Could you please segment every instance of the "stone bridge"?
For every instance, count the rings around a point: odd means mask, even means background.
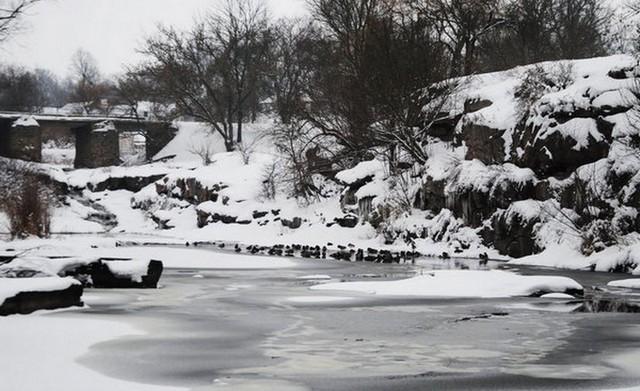
[[[117,165],[121,164],[120,140],[123,134],[142,134],[145,138],[145,147],[146,157],[151,158],[172,140],[176,133],[176,129],[168,122],[141,120],[129,117],[97,117],[46,115],[5,112],[0,112],[0,156],[37,162],[42,162],[42,147],[44,142],[62,140],[75,143],[75,158],[74,167],[79,168],[92,168]]]

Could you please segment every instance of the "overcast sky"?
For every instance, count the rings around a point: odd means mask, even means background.
[[[60,76],[67,75],[72,54],[81,47],[92,53],[98,61],[103,72],[108,75],[120,72],[123,64],[136,62],[136,48],[140,47],[144,37],[154,32],[158,23],[187,28],[193,20],[208,9],[222,3],[222,0],[45,0],[28,11],[24,31],[0,48],[0,62],[19,63],[33,68],[38,67],[50,69]],[[305,0],[266,0],[274,17],[305,15]]]

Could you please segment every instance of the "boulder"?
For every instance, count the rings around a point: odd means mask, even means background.
[[[208,201],[218,202],[219,197],[219,193],[228,186],[221,184],[215,184],[211,186],[203,185],[197,178],[179,178],[173,181],[166,177],[156,182],[156,190],[158,194],[176,198],[183,200],[195,205]]]
[[[518,165],[531,168],[541,177],[567,177],[579,167],[588,164],[593,163],[608,156],[610,148],[611,124],[601,119],[576,118],[564,123],[559,123],[554,120],[544,120],[540,125],[529,124],[524,131],[515,133],[514,138],[515,150],[521,152],[513,156],[514,160]]]
[[[437,214],[446,207],[446,196],[445,194],[446,180],[435,180],[429,176],[416,194],[414,202],[414,207],[421,210],[430,210]]]
[[[529,215],[526,213],[521,213],[519,204],[523,205],[522,209],[531,212],[531,209],[536,210],[537,206],[528,201],[516,204],[509,209],[496,212],[492,217],[490,227],[485,228],[481,233],[486,245],[492,246],[502,254],[507,255],[511,257],[518,258],[538,253],[542,250],[537,243],[535,239],[535,233],[536,225],[542,221],[539,215]]]
[[[532,170],[518,167],[510,163],[500,165],[486,166],[478,160],[472,161],[463,161],[459,167],[459,171],[445,187],[445,207],[453,212],[456,217],[462,218],[465,224],[474,227],[479,227],[499,209],[506,209],[514,202],[533,198],[537,180]]]
[[[146,270],[146,274],[142,275],[138,275],[138,273],[131,273],[128,269],[126,262],[132,263],[135,261],[127,260],[102,260],[99,262],[92,264],[90,270],[92,285],[95,288],[156,288],[163,271],[163,262],[156,260],[149,261]],[[122,271],[121,266],[117,267],[111,262],[124,262],[125,272]]]
[[[20,292],[13,296],[5,299],[0,305],[0,316],[4,316],[16,314],[28,314],[40,310],[51,310],[83,305],[81,298],[83,293],[83,289],[82,285],[76,283],[62,289],[45,291],[26,291]],[[25,279],[10,279],[16,281],[25,280],[32,280],[31,278]]]
[[[491,128],[489,127],[468,122],[462,126],[462,139],[467,147],[467,153],[465,159],[470,160],[477,159],[486,164],[499,164],[505,162],[505,143],[503,137],[505,131]]]
[[[221,222],[225,224],[236,224],[234,223],[242,224],[246,224],[251,222],[249,221],[239,221],[237,216],[229,215],[218,213],[211,213],[205,210],[198,209],[196,210],[197,216],[197,222],[199,229],[204,227],[211,223],[216,223]]]
[[[284,218],[280,220],[282,225],[291,229],[297,229],[301,227],[302,223],[302,219],[299,217],[295,217],[291,220],[285,219]]]
[[[156,182],[164,177],[164,174],[154,174],[156,175],[142,176],[132,176],[110,177],[108,179],[96,184],[91,184],[88,186],[91,191],[100,192],[107,190],[111,191],[124,190],[134,192],[138,192],[147,186]]]
[[[358,225],[359,221],[359,220],[358,216],[351,214],[350,214],[343,217],[334,219],[335,223],[344,228],[354,228]]]

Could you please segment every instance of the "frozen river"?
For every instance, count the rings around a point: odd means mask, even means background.
[[[7,338],[20,338],[22,323],[31,325],[22,336],[26,342],[41,323],[58,322],[71,328],[64,336],[67,345],[89,345],[70,358],[77,366],[50,372],[73,378],[73,371],[88,370],[78,381],[84,390],[93,377],[120,381],[121,388],[111,385],[103,389],[120,390],[165,389],[176,390],[433,390],[458,389],[497,390],[612,389],[640,385],[640,313],[575,313],[582,304],[548,299],[435,300],[408,298],[385,299],[361,294],[311,291],[307,288],[330,276],[332,281],[394,279],[412,276],[421,269],[455,267],[438,259],[418,266],[353,263],[301,259],[289,268],[258,270],[165,270],[159,290],[87,290],[84,297],[87,308],[38,315],[0,322],[0,333]],[[524,274],[552,274],[572,277],[587,287],[605,287],[608,281],[622,276],[583,272],[520,269]],[[13,350],[18,359],[33,363],[35,377],[38,373],[38,365],[57,365],[43,357],[57,354],[45,345]],[[136,330],[135,334],[123,330],[118,337],[103,336],[98,343],[88,343],[100,325],[125,324]],[[7,376],[13,361],[5,357],[7,364],[0,367],[0,378]],[[10,390],[21,391],[21,383],[15,381]],[[214,256],[234,257],[226,252]],[[52,330],[51,338],[61,338]],[[55,378],[45,384],[57,384]],[[478,263],[469,261],[472,268]]]

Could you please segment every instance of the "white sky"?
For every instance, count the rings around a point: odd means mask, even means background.
[[[145,37],[153,33],[158,23],[185,28],[198,16],[210,8],[221,4],[223,0],[43,0],[43,2],[32,8],[25,20],[25,30],[0,47],[0,62],[21,64],[33,68],[39,67],[49,69],[61,76],[67,75],[72,54],[81,47],[93,54],[98,61],[102,72],[107,75],[119,72],[123,64],[134,63],[137,57],[136,49],[140,47]],[[275,17],[300,16],[305,14],[305,0],[265,0]]]

